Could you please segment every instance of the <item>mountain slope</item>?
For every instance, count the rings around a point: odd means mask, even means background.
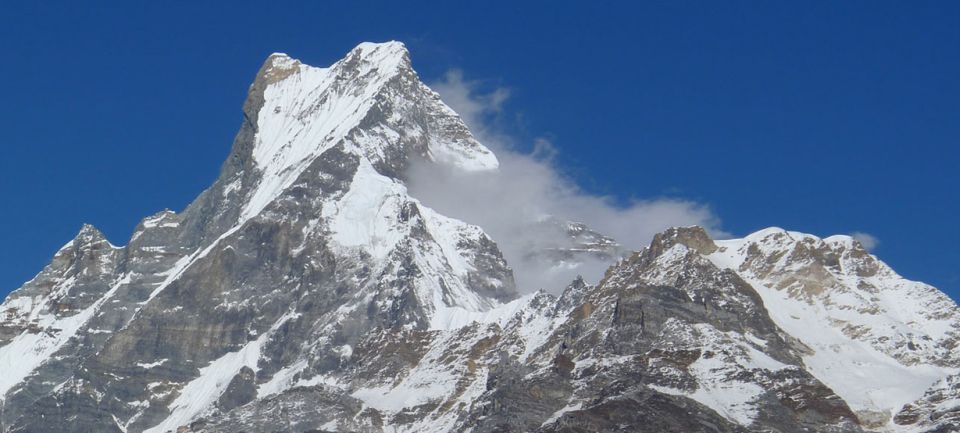
[[[402,44],[362,44],[329,69],[307,67],[283,55],[272,55],[260,71],[244,107],[245,121],[219,179],[179,216],[168,211],[144,220],[126,248],[110,247],[94,229],[86,227],[45,272],[3,304],[4,337],[14,340],[0,349],[0,360],[18,367],[17,376],[5,376],[3,425],[13,429],[57,431],[44,417],[25,417],[19,410],[45,412],[53,407],[82,405],[92,430],[143,429],[159,422],[164,429],[209,408],[213,401],[180,403],[173,397],[202,385],[220,387],[244,367],[255,368],[260,351],[281,328],[304,322],[304,335],[333,333],[309,342],[320,347],[349,344],[370,327],[429,329],[479,314],[516,297],[511,274],[492,241],[480,229],[439,215],[410,198],[398,177],[409,157],[421,157],[467,169],[495,169],[496,157],[473,139],[458,117],[416,78]],[[94,244],[67,269],[61,264],[77,255],[69,246]],[[39,352],[33,365],[16,360],[21,352]],[[74,274],[89,275],[92,287],[75,283]],[[70,306],[88,299],[78,315]],[[40,364],[50,356],[63,365]],[[105,403],[112,417],[100,416]],[[308,346],[289,350],[318,350]]]
[[[650,246],[623,259],[618,243],[582,224],[549,217],[540,223],[563,228],[574,247],[529,252],[539,261],[561,267],[586,256],[616,261],[596,285],[577,279],[559,297],[518,287],[495,242],[480,228],[440,214],[410,195],[405,184],[406,168],[419,161],[465,171],[498,170],[497,157],[473,137],[461,119],[419,80],[402,43],[361,44],[329,68],[310,67],[282,54],[271,55],[260,69],[243,105],[244,120],[217,180],[181,213],[165,211],[143,219],[125,247],[114,246],[90,225],[56,253],[50,264],[0,305],[0,432],[159,432],[314,431],[393,432],[612,431],[767,432],[951,431],[957,417],[957,306],[935,288],[903,279],[847,237],[818,238],[771,228],[738,240],[714,241],[700,228],[673,229],[656,236]]]
[[[846,235],[820,239],[813,236],[774,228],[755,233],[743,239],[718,242],[719,249],[708,257],[715,263],[735,270],[754,286],[771,310],[771,318],[784,330],[804,343],[812,352],[803,358],[809,371],[833,388],[855,409],[865,424],[880,426],[888,422],[904,405],[922,397],[934,383],[956,373],[959,366],[957,348],[960,337],[960,312],[954,302],[933,287],[904,279],[883,263],[867,253],[859,243]]]

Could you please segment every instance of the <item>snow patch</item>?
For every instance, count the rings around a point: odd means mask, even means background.
[[[169,405],[170,415],[160,423],[151,428],[144,431],[144,433],[162,433],[188,423],[210,410],[226,389],[232,379],[244,367],[259,371],[258,363],[261,356],[261,348],[278,329],[286,322],[297,315],[293,313],[287,313],[278,320],[269,330],[255,340],[249,342],[238,351],[225,354],[200,370],[200,375],[185,385],[181,390],[177,398]]]
[[[940,341],[958,333],[956,306],[935,289],[924,284],[905,280],[873,256],[849,255],[856,246],[849,236],[833,236],[822,240],[812,235],[772,228],[749,235],[743,239],[716,241],[719,250],[706,257],[719,267],[734,270],[755,289],[762,299],[772,320],[782,329],[812,349],[813,353],[802,356],[808,371],[842,397],[854,411],[894,414],[905,404],[920,398],[932,384],[958,371],[921,361],[906,365],[891,354],[914,342]],[[826,270],[826,275],[814,275],[817,279],[814,283],[826,286],[821,293],[811,293],[783,278],[813,278],[802,276],[806,266],[816,266],[792,254],[800,247],[829,249],[840,258],[838,266],[817,268]],[[761,275],[747,260],[758,254],[771,269],[761,268]],[[859,275],[857,269],[875,263],[874,271]],[[937,351],[935,344],[925,350]]]

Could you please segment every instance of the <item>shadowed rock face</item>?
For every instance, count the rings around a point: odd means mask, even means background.
[[[244,106],[244,122],[217,181],[180,214],[167,211],[144,219],[125,248],[112,247],[93,227],[85,226],[76,239],[62,249],[44,272],[13,295],[4,305],[0,341],[5,359],[39,348],[42,356],[3,381],[2,431],[56,431],[66,418],[79,419],[70,429],[141,431],[166,421],[162,428],[176,429],[207,410],[227,412],[254,400],[263,381],[292,364],[309,373],[340,370],[343,357],[336,349],[350,347],[377,329],[425,329],[441,326],[446,316],[480,313],[517,298],[511,272],[494,244],[481,230],[428,210],[407,194],[399,176],[409,158],[424,158],[471,169],[495,169],[497,159],[471,136],[458,117],[418,80],[401,43],[363,44],[329,69],[311,68],[283,55],[272,55],[259,72]],[[205,402],[192,401],[185,393],[202,388]],[[76,406],[77,417],[63,410]]]
[[[833,238],[822,240],[770,229],[735,241],[714,241],[700,227],[676,228],[657,235],[648,248],[625,257],[616,242],[582,224],[548,219],[569,234],[572,247],[529,253],[559,266],[582,257],[618,260],[596,285],[577,278],[558,298],[543,292],[521,295],[496,244],[479,228],[438,214],[407,193],[403,175],[413,158],[466,170],[496,170],[497,158],[473,138],[460,118],[420,81],[402,43],[362,44],[329,68],[313,68],[282,54],[271,55],[256,76],[243,107],[244,120],[218,179],[181,213],[165,211],[143,219],[125,247],[112,246],[95,228],[86,225],[43,271],[8,298],[0,309],[0,432],[500,432],[858,432],[873,427],[907,431],[945,431],[956,423],[955,356],[943,354],[956,344],[957,312],[926,286],[910,286],[856,244]],[[897,365],[929,369],[929,383],[903,407],[865,408],[831,372],[818,368],[825,348],[811,334],[787,331],[795,300],[811,307],[799,310],[813,326],[820,319],[850,347],[870,347]],[[884,292],[920,293],[927,307],[922,326],[889,318]],[[852,294],[872,301],[846,309],[876,320],[866,325],[830,310]]]

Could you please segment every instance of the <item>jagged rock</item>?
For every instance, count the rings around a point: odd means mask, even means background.
[[[406,170],[415,159],[469,171],[497,169],[497,157],[475,139],[459,117],[419,80],[402,43],[362,44],[329,68],[313,68],[283,54],[272,54],[258,72],[243,107],[243,122],[217,180],[182,212],[163,211],[141,221],[125,247],[114,246],[89,225],[57,253],[48,266],[0,305],[0,432],[506,432],[766,432],[953,431],[957,426],[960,313],[952,301],[934,288],[903,279],[848,237],[819,238],[772,228],[735,240],[712,240],[701,227],[673,228],[655,236],[649,247],[627,256],[616,241],[583,225],[548,217],[532,226],[564,232],[570,241],[529,255],[559,267],[584,258],[610,261],[612,266],[597,284],[577,278],[557,297],[541,290],[523,295],[495,242],[478,227],[441,215],[410,195],[404,182]]]

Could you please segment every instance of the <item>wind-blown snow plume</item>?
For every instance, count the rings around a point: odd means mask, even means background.
[[[864,248],[868,251],[873,251],[880,243],[879,239],[875,236],[868,233],[862,232],[853,232],[850,236],[859,241]]]
[[[700,225],[719,235],[719,221],[707,206],[692,201],[668,198],[637,199],[624,206],[618,205],[612,198],[587,193],[552,163],[557,151],[547,139],[536,139],[530,153],[518,152],[518,141],[498,128],[495,121],[509,95],[508,89],[498,88],[486,93],[478,91],[478,83],[464,80],[462,72],[453,69],[442,81],[430,85],[448,105],[460,114],[478,139],[497,154],[501,164],[497,170],[470,173],[429,163],[414,164],[409,171],[408,185],[412,195],[442,213],[480,226],[497,242],[508,262],[512,263],[520,289],[528,291],[543,288],[554,291],[559,290],[579,274],[590,280],[597,280],[610,264],[608,260],[589,260],[561,268],[549,263],[538,264],[531,254],[538,251],[571,246],[571,240],[562,225],[536,224],[548,218],[578,222],[615,239],[627,249],[638,249],[648,243],[654,234],[672,226]]]

